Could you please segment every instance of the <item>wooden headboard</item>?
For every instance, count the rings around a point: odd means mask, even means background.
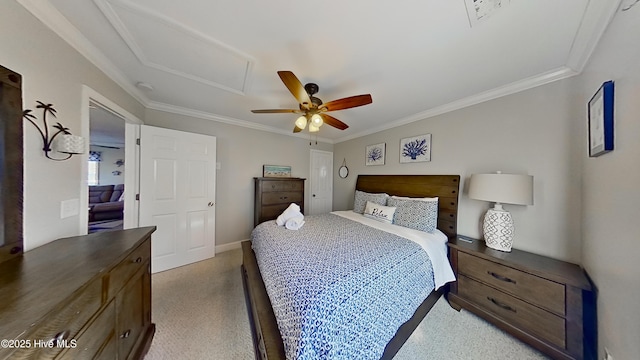
[[[459,193],[460,175],[359,175],[356,184],[356,190],[373,193],[386,193],[390,195],[410,197],[439,197],[438,222],[438,229],[450,237],[457,235],[458,197]]]

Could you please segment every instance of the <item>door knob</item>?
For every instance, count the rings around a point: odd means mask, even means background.
[[[216,204],[213,202],[209,202],[208,205],[210,207],[214,206]]]

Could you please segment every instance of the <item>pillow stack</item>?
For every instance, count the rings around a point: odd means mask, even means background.
[[[437,226],[438,208],[438,198],[415,198],[391,196],[385,193],[369,193],[356,190],[353,211],[382,222],[390,223],[409,228],[430,233],[434,232]]]

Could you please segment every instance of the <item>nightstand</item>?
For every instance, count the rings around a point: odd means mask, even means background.
[[[450,305],[457,310],[464,309],[472,312],[555,359],[596,359],[597,353],[596,301],[594,288],[586,274],[580,266],[566,262],[514,249],[510,252],[503,252],[486,247],[483,241],[458,236],[449,241],[451,263],[458,280],[450,286],[448,297]]]

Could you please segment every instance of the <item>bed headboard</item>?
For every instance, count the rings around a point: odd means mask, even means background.
[[[438,197],[438,229],[450,237],[457,234],[458,199],[460,179],[460,175],[359,175],[356,184],[356,190],[374,193],[386,193],[390,195],[410,197]]]

